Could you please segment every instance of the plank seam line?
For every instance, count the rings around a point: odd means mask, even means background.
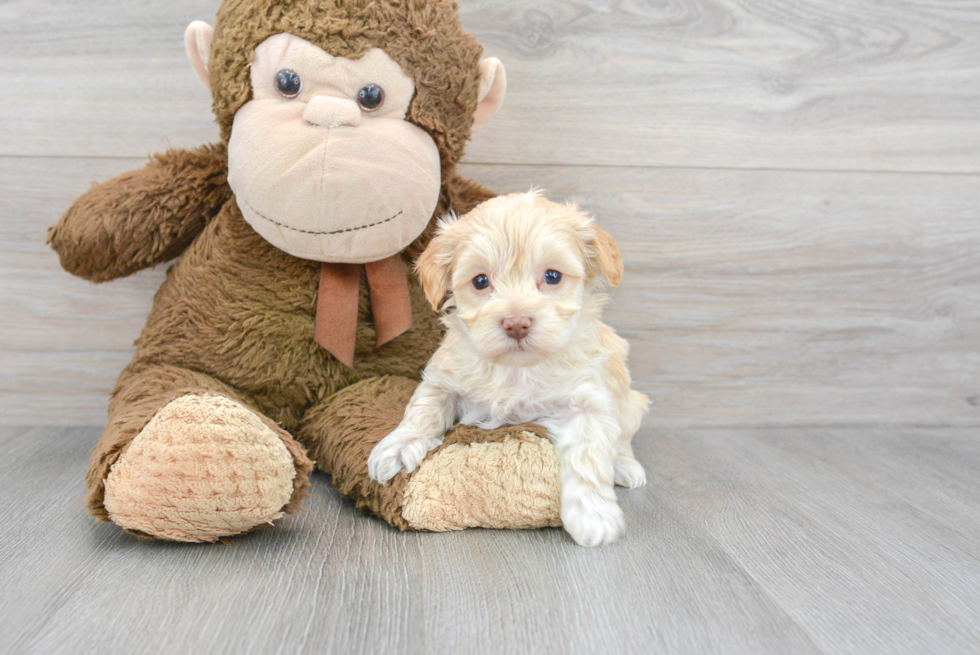
[[[770,167],[708,166],[658,164],[626,164],[531,162],[492,162],[463,160],[460,164],[476,166],[563,168],[606,168],[617,169],[664,170],[720,171],[831,174],[902,175],[913,176],[980,177],[980,171],[947,171],[925,170],[877,169],[850,169],[787,167]],[[0,153],[0,159],[24,160],[29,159],[98,160],[110,160],[148,162],[153,154],[170,149],[169,146],[143,156],[121,155],[54,155],[12,154]]]
[[[772,591],[764,585],[762,581],[746,568],[734,552],[728,548],[712,530],[707,523],[694,514],[664,483],[657,481],[658,486],[665,491],[679,510],[683,512],[687,519],[694,522],[718,549],[728,564],[743,575],[760,595],[770,603],[772,608],[799,630],[801,634],[805,635],[816,652],[827,655],[831,653],[820,646],[815,635],[792,615],[789,608],[779,602]]]

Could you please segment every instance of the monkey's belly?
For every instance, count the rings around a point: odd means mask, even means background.
[[[292,257],[267,243],[242,220],[236,207],[226,206],[171,269],[155,299],[153,308],[137,345],[136,362],[167,364],[207,373],[247,395],[262,411],[291,430],[309,405],[361,379],[388,374],[416,377],[438,344],[441,334],[436,315],[427,308],[418,283],[410,282],[415,322],[411,330],[380,349],[374,347],[375,338],[367,289],[361,288],[357,348],[354,370],[346,368],[313,340],[320,263]]]

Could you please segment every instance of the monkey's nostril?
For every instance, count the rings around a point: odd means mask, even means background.
[[[529,332],[531,324],[531,318],[524,316],[518,316],[503,319],[501,325],[509,337],[518,340],[526,337]]]

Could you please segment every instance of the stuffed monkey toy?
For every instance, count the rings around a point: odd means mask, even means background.
[[[461,425],[415,470],[382,487],[367,477],[367,458],[374,445],[398,424],[421,371],[441,339],[441,326],[410,269],[429,239],[434,219],[451,210],[463,214],[493,194],[455,173],[469,135],[499,109],[505,89],[504,69],[496,59],[480,60],[481,47],[461,26],[456,2],[447,0],[223,0],[214,29],[199,21],[189,27],[184,40],[194,69],[211,91],[221,142],[191,150],[173,150],[154,156],[147,166],[97,186],[78,199],[49,233],[49,240],[67,272],[101,283],[179,257],[159,290],[131,361],[112,390],[107,427],[93,452],[86,481],[88,510],[99,521],[111,521],[137,536],[187,542],[211,542],[259,528],[298,508],[315,465],[333,476],[334,484],[359,507],[400,528],[441,531],[469,527],[525,528],[559,524],[558,459],[540,426],[526,425],[487,431]]]

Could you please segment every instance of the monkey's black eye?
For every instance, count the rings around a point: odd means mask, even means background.
[[[376,84],[370,84],[358,90],[357,99],[358,104],[362,110],[369,112],[377,109],[384,103],[384,92],[382,88]]]
[[[276,86],[279,93],[285,98],[290,99],[297,97],[302,89],[302,81],[299,75],[295,71],[288,69],[282,69],[276,75]]]
[[[472,282],[474,286],[477,290],[482,290],[487,288],[490,284],[488,276],[484,274],[480,274],[474,278]]]
[[[559,284],[562,278],[562,274],[558,271],[550,269],[545,272],[544,277],[545,283],[551,285],[555,285]]]

